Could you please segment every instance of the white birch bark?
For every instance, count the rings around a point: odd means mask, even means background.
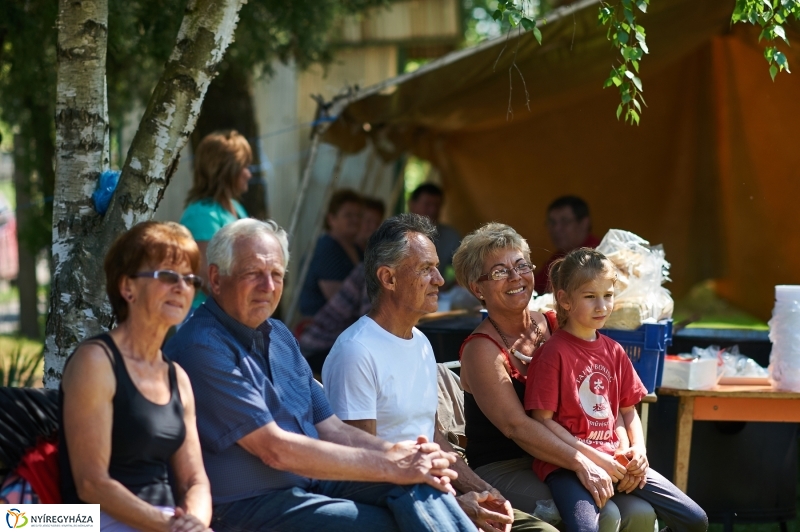
[[[90,200],[100,173],[106,165],[108,120],[105,107],[106,99],[105,71],[108,23],[108,0],[59,0],[58,33],[57,99],[56,106],[56,173],[53,212],[53,257],[54,269],[51,287],[51,308],[47,325],[46,354],[58,352],[60,346],[72,345],[99,330],[93,308],[104,303],[91,293],[85,293],[80,289],[91,281],[78,266],[85,258],[82,243],[91,232],[90,224],[98,218]],[[65,358],[46,356],[45,385],[54,386],[53,376],[60,376]]]
[[[48,320],[45,362],[45,387],[57,388],[66,358],[80,341],[113,325],[106,299],[103,270],[103,258],[114,238],[137,223],[151,218],[177,165],[179,155],[195,125],[207,89],[226,50],[233,38],[239,11],[245,0],[189,0],[174,50],[154,91],[128,153],[118,187],[104,217],[97,215],[88,203],[101,167],[96,168],[95,179],[84,181],[80,192],[72,189],[73,199],[54,219],[55,226],[72,215],[85,230],[69,249],[60,240],[61,268],[57,267],[52,288],[50,316]],[[98,155],[102,154],[102,145],[94,145]],[[57,202],[60,190],[57,185]]]

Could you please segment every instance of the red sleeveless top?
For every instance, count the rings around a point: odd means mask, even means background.
[[[469,464],[472,469],[491,463],[530,456],[512,440],[508,438],[486,417],[480,409],[472,394],[465,391],[464,396],[465,418],[465,434],[467,438],[467,445],[465,452]],[[464,340],[459,351],[459,361],[463,354],[463,350],[467,343],[476,338],[485,338],[490,340],[501,350],[511,370],[512,384],[522,406],[524,400],[526,376],[523,376],[511,362],[511,356],[507,349],[490,336],[483,333],[473,333]],[[556,314],[553,310],[543,313],[547,321],[548,329],[551,335],[558,327]]]

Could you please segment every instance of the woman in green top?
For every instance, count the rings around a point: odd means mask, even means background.
[[[224,226],[248,215],[242,205],[237,201],[247,189],[251,173],[248,168],[252,161],[252,151],[245,137],[233,130],[215,132],[202,139],[194,154],[194,183],[187,197],[185,210],[179,222],[188,228],[198,245],[201,255],[200,275],[207,285],[207,273],[206,250],[208,243],[217,231]],[[192,308],[198,307],[206,298],[206,294],[198,290],[193,302]]]

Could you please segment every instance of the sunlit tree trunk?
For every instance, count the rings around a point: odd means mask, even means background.
[[[177,165],[178,157],[194,127],[205,93],[232,38],[243,0],[189,0],[174,50],[153,93],[128,153],[119,184],[106,214],[100,217],[89,202],[99,174],[104,167],[107,150],[103,144],[107,121],[96,127],[102,121],[96,107],[72,111],[61,103],[64,98],[78,99],[76,94],[86,89],[86,76],[98,77],[92,65],[79,65],[83,69],[79,75],[70,75],[72,69],[78,69],[73,57],[101,48],[98,41],[102,40],[101,83],[104,78],[106,22],[103,18],[102,31],[91,31],[101,25],[88,12],[101,3],[61,1],[62,9],[59,19],[58,105],[56,113],[58,146],[53,249],[55,267],[47,332],[44,382],[46,387],[57,388],[66,358],[80,341],[111,326],[112,320],[105,294],[102,265],[105,253],[116,236],[137,223],[151,218]],[[72,54],[66,48],[74,43],[77,35],[95,37],[94,41]],[[67,171],[61,161],[72,152],[80,162],[82,171]],[[71,147],[70,140],[86,135],[86,154]],[[81,15],[70,18],[64,13],[68,8],[77,9]]]

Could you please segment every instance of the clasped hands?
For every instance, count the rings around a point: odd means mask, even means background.
[[[643,488],[646,483],[646,474],[649,464],[646,454],[646,449],[641,445],[635,445],[625,449],[619,449],[615,452],[614,459],[618,466],[624,470],[618,470],[622,476],[614,476],[614,480],[617,484],[616,491],[630,494],[636,488]]]
[[[617,484],[616,492],[631,493],[634,489],[644,487],[646,480],[646,473],[649,466],[644,446],[638,444],[625,449],[618,449],[614,456],[596,452],[591,459],[585,457],[581,459],[584,465],[576,471],[579,479],[592,496],[598,507],[602,508],[615,491],[612,483]],[[627,461],[627,465],[621,465]]]
[[[456,494],[450,482],[457,478],[458,474],[449,467],[456,461],[456,454],[442,451],[438,444],[428,441],[425,436],[419,436],[416,441],[404,441],[395,444],[388,450],[388,454],[398,469],[393,482],[405,485],[409,484],[426,483],[444,492]]]

